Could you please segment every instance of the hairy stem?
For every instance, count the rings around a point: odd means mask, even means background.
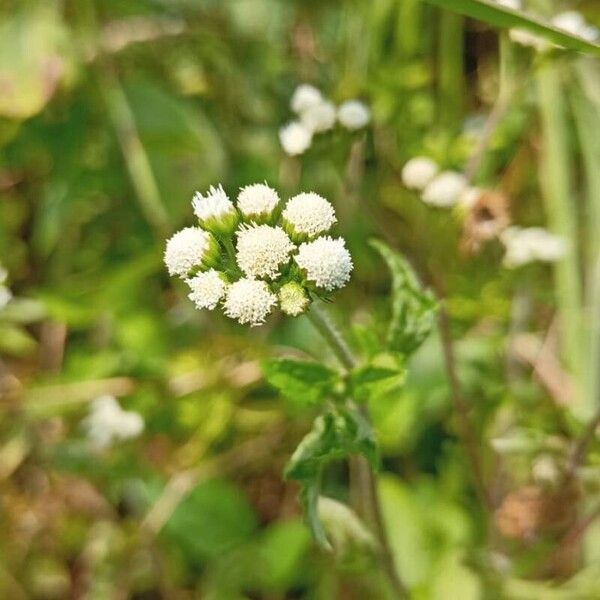
[[[359,501],[361,507],[365,507],[381,549],[383,566],[397,597],[401,599],[408,598],[408,592],[396,569],[391,548],[385,527],[375,474],[366,460],[362,457],[352,457],[352,463],[351,472],[355,473],[359,487],[358,492],[360,496]],[[357,367],[358,362],[345,340],[318,305],[313,304],[307,315],[311,322],[327,343],[339,361],[347,371]],[[368,418],[368,409],[363,406],[361,410],[366,418]]]

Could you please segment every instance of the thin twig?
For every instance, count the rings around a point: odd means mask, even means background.
[[[445,367],[450,388],[450,395],[459,423],[459,435],[471,464],[476,491],[482,502],[491,512],[494,508],[494,502],[485,484],[481,462],[471,424],[469,419],[468,410],[461,393],[457,372],[452,338],[450,332],[449,319],[445,308],[442,303],[439,310],[439,328],[443,351]]]

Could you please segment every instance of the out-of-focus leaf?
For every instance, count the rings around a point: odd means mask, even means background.
[[[201,110],[187,101],[167,92],[148,80],[136,79],[126,83],[125,88],[141,141],[148,156],[165,206],[172,217],[177,220],[188,213],[191,194],[197,188],[202,189],[220,180],[225,168],[226,158],[223,149],[223,145],[214,127]]]
[[[177,507],[164,528],[165,536],[172,540],[192,560],[199,563],[214,558],[248,539],[257,527],[255,515],[243,496],[237,488],[228,482],[215,480],[198,485]]]
[[[461,554],[457,551],[453,551],[446,556],[441,562],[437,569],[432,583],[431,596],[432,600],[444,600],[448,598],[459,598],[462,600],[477,600],[482,598],[482,588],[481,583],[473,571],[463,564]]]
[[[22,357],[30,354],[37,348],[37,343],[32,336],[20,327],[5,323],[0,323],[0,354],[3,353],[13,356]]]
[[[392,275],[392,318],[388,329],[387,342],[389,348],[409,356],[417,350],[430,333],[435,323],[437,304],[432,293],[422,288],[411,268],[403,257],[379,240],[371,240],[371,246],[378,251],[388,265]]]
[[[46,313],[43,303],[37,300],[24,298],[13,298],[7,305],[0,310],[0,319],[16,323],[26,324],[38,321],[44,318]]]
[[[319,416],[315,421],[312,429],[301,442],[287,464],[285,471],[286,478],[297,480],[301,483],[301,500],[305,508],[305,512],[308,523],[318,543],[328,549],[329,544],[317,513],[317,504],[320,493],[320,478],[322,470],[329,462],[357,454],[363,455],[374,468],[378,462],[378,452],[373,430],[367,420],[355,409],[338,408],[335,412],[329,412]]]
[[[266,380],[273,386],[278,389],[283,396],[302,405],[312,405],[317,404],[333,393],[334,388],[339,379],[338,374],[324,365],[314,362],[309,362],[286,359],[274,359],[265,361],[262,366]]]
[[[430,3],[445,9],[460,13],[497,27],[508,28],[519,28],[524,29],[564,48],[587,53],[596,56],[600,56],[600,45],[572,34],[562,29],[557,28],[530,14],[503,6],[493,0],[425,0]]]
[[[38,113],[52,97],[61,81],[67,76],[72,69],[71,56],[67,32],[60,15],[57,2],[50,0],[46,2],[35,2],[23,3],[21,8],[9,15],[0,13],[0,116],[17,119],[26,119]]]

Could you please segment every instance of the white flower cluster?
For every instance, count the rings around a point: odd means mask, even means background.
[[[304,153],[311,145],[314,134],[328,131],[334,127],[336,120],[345,128],[352,131],[365,127],[370,122],[370,110],[363,102],[355,99],[346,101],[336,108],[334,103],[324,98],[320,90],[309,84],[302,84],[295,89],[290,104],[292,110],[297,116],[296,120],[291,121],[280,129],[279,134],[280,142],[285,152],[289,155],[298,155]]]
[[[533,261],[556,262],[564,256],[567,250],[567,244],[565,239],[553,234],[542,228],[538,227],[524,228],[514,226],[505,229],[500,238],[506,249],[504,260],[504,265],[509,268],[516,268]]]
[[[123,410],[115,398],[109,395],[105,395],[97,398],[92,402],[90,412],[82,422],[83,427],[90,443],[95,449],[100,450],[108,447],[115,441],[130,439],[136,437],[143,431],[144,423],[142,416],[136,412]]]
[[[222,187],[211,187],[206,195],[196,193],[191,204],[202,227],[187,227],[172,236],[167,242],[164,257],[168,272],[185,280],[190,289],[189,298],[198,309],[213,310],[221,305],[225,315],[241,323],[256,326],[263,323],[277,305],[285,314],[296,316],[306,311],[313,297],[328,298],[331,293],[345,286],[353,268],[352,259],[342,238],[333,238],[327,235],[337,221],[333,207],[326,199],[313,192],[301,193],[289,199],[282,208],[278,193],[266,184],[252,184],[241,189],[235,205],[227,196]]]
[[[580,38],[589,42],[596,42],[600,40],[600,29],[588,23],[583,15],[577,11],[571,10],[556,14],[550,21],[550,25],[569,34]],[[512,41],[521,45],[531,47],[540,52],[548,51],[555,46],[544,39],[526,30],[517,28],[510,30],[509,34]],[[517,10],[522,9],[522,5],[521,0],[496,0],[498,4]]]
[[[10,289],[6,284],[8,277],[8,273],[6,269],[0,264],[0,310],[6,306],[12,299],[13,295]]]
[[[426,203],[433,206],[445,208],[451,207],[460,202],[469,189],[466,178],[460,172],[449,170],[440,172],[439,167],[435,161],[426,157],[419,156],[411,159],[403,166],[401,177],[405,186],[421,193],[421,199]]]

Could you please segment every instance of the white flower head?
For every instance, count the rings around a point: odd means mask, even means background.
[[[313,238],[318,235],[328,232],[337,221],[334,208],[324,197],[312,192],[301,193],[293,197],[287,202],[282,214],[282,220],[284,228],[288,231],[293,239],[299,241]]]
[[[278,294],[279,301],[281,310],[286,314],[292,316],[297,316],[305,312],[310,302],[310,301],[303,287],[295,281],[290,281],[282,286]]]
[[[303,126],[309,131],[313,133],[323,132],[329,130],[334,126],[336,118],[336,107],[332,102],[324,100],[303,110],[300,115],[300,120]]]
[[[277,303],[277,298],[270,290],[266,282],[248,278],[242,278],[229,286],[224,303],[224,312],[227,317],[237,320],[241,324],[248,324],[253,327],[263,324],[265,320]]]
[[[269,220],[279,203],[280,199],[276,191],[268,185],[258,183],[241,188],[237,201],[237,205],[238,209],[244,218],[259,222],[263,222]]]
[[[300,84],[295,90],[292,96],[290,105],[292,110],[296,113],[299,114],[305,111],[313,106],[323,102],[323,97],[320,91],[315,87],[309,84]]]
[[[354,99],[346,101],[339,106],[337,116],[340,124],[349,130],[355,130],[363,128],[369,123],[371,115],[369,109],[366,104],[359,100]]]
[[[191,291],[188,297],[195,304],[198,309],[203,309],[214,310],[220,301],[224,296],[229,284],[224,274],[213,269],[200,273],[187,281]]]
[[[312,142],[312,132],[305,127],[301,122],[293,121],[279,129],[279,134],[280,142],[282,147],[286,153],[291,156],[299,155],[305,152],[310,146]]]
[[[341,238],[334,239],[329,236],[324,236],[313,241],[301,244],[295,259],[296,263],[303,271],[308,281],[327,291],[332,291],[343,287],[349,281],[353,266],[350,254],[345,246],[345,240]]]
[[[459,198],[459,203],[462,208],[466,210],[471,210],[475,205],[484,192],[483,188],[475,187],[467,187],[463,192]]]
[[[556,262],[564,256],[567,250],[566,240],[559,236],[555,235],[540,227],[522,228],[514,226],[506,229],[501,236],[501,240],[505,246],[506,252],[504,259],[504,265],[509,268],[516,268],[533,261]]]
[[[289,257],[295,246],[282,228],[278,226],[274,227],[264,224],[260,225],[241,226],[237,233],[236,259],[239,266],[246,276],[254,278],[268,277],[273,279],[278,276],[280,268],[289,261]]]
[[[432,179],[437,175],[439,168],[436,162],[428,157],[419,156],[411,159],[404,165],[401,174],[402,181],[407,188],[418,190],[423,190]]]
[[[423,192],[422,199],[425,203],[439,207],[450,207],[457,203],[467,186],[466,178],[462,174],[452,171],[444,171],[435,177],[425,188]]]
[[[192,200],[193,209],[201,225],[208,230],[218,234],[228,234],[236,227],[238,220],[237,212],[234,206],[223,189],[221,185],[217,187],[211,186],[205,196],[198,192],[196,192]]]
[[[133,411],[124,411],[114,397],[107,395],[96,398],[91,404],[90,412],[82,422],[83,427],[90,443],[94,448],[99,450],[110,446],[114,441],[130,439],[136,437],[143,431],[144,421],[140,414]]]
[[[170,275],[176,275],[183,278],[188,277],[192,271],[212,266],[218,256],[218,245],[211,234],[198,227],[187,227],[174,234],[167,242],[164,257],[164,261]]]

